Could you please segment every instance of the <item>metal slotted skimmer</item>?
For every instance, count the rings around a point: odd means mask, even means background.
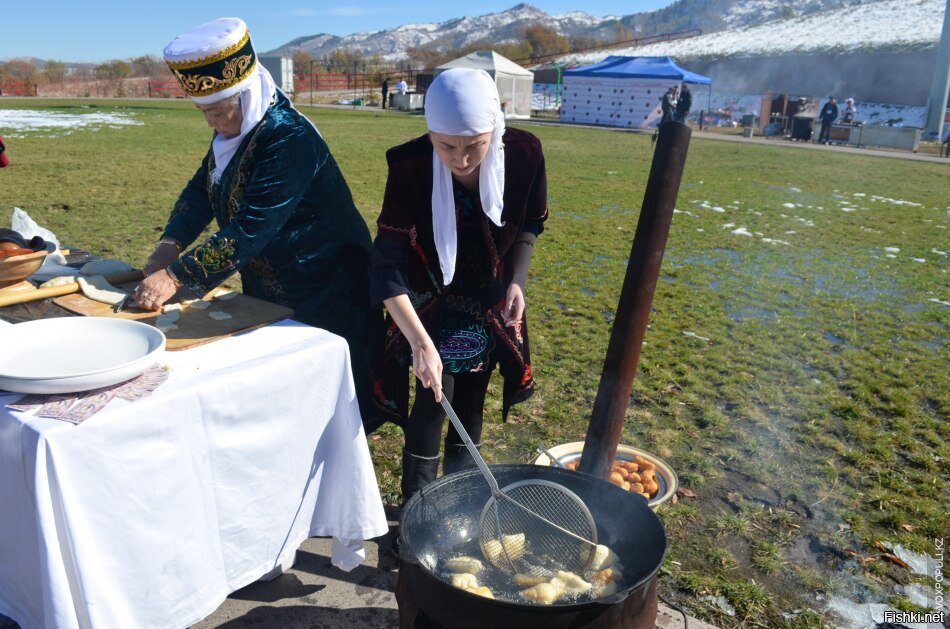
[[[562,485],[546,480],[522,480],[500,488],[486,463],[473,443],[447,399],[443,396],[441,403],[452,423],[491,489],[492,494],[482,511],[479,522],[479,542],[483,555],[494,567],[508,574],[521,574],[539,577],[552,577],[559,571],[567,571],[581,575],[588,570],[594,558],[593,550],[597,543],[597,532],[594,520],[588,508],[577,495]]]

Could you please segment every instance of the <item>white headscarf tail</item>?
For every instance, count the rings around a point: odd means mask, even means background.
[[[258,62],[255,74],[248,82],[246,89],[240,92],[240,99],[243,118],[240,134],[234,138],[226,139],[217,134],[212,141],[212,148],[215,159],[215,168],[213,174],[213,180],[217,182],[243,141],[248,132],[259,123],[276,97],[278,89],[270,74],[266,68]]]
[[[500,100],[494,80],[484,70],[460,69],[448,70],[438,75],[426,92],[425,115],[429,131],[458,136],[473,136],[491,132],[492,136],[487,154],[480,166],[479,177],[479,192],[483,211],[492,223],[501,228],[505,179],[504,148],[502,139],[505,131],[505,119],[500,107]],[[445,285],[449,285],[454,277],[457,249],[457,232],[455,202],[451,171],[442,162],[433,148],[433,172],[432,205],[434,238]]]

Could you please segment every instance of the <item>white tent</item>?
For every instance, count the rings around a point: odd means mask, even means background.
[[[530,118],[531,110],[531,100],[533,88],[534,74],[506,58],[492,51],[478,51],[439,66],[434,70],[435,75],[452,68],[465,68],[482,69],[489,73],[495,81],[506,118]]]

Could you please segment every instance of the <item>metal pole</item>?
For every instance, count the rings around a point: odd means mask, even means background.
[[[629,260],[584,447],[580,471],[603,478],[608,478],[620,439],[658,277],[689,146],[691,131],[687,124],[671,121],[660,126],[657,143]]]
[[[943,132],[946,108],[948,103],[948,90],[950,90],[950,0],[947,0],[944,15],[941,40],[938,49],[932,80],[925,125],[925,131],[934,135],[938,143],[943,139]]]

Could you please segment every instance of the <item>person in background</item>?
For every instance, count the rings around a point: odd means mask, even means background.
[[[692,96],[687,84],[683,82],[676,103],[674,118],[677,121],[685,123],[692,104]]]
[[[314,125],[297,111],[257,59],[246,24],[238,18],[218,18],[175,38],[163,51],[170,70],[215,131],[211,144],[195,175],[180,194],[157,246],[144,265],[146,277],[132,294],[141,309],[158,310],[181,289],[201,297],[238,272],[244,294],[294,309],[295,320],[336,333],[348,340],[358,396],[364,416],[371,407],[369,360],[373,332],[381,330],[381,311],[372,311],[369,302],[368,269],[371,240],[367,225],[355,207],[349,187],[327,145]],[[218,229],[201,239],[202,231],[214,220]]]
[[[382,83],[381,88],[382,109],[386,109],[389,96],[389,82],[388,77],[383,79]]]
[[[857,111],[855,107],[853,98],[848,98],[845,102],[845,107],[841,121],[842,124],[853,125],[855,124]]]
[[[401,94],[405,94],[408,89],[408,85],[406,81],[401,79],[396,85],[395,89],[397,93]]]
[[[817,142],[827,144],[830,140],[830,133],[832,125],[838,117],[839,111],[835,97],[831,96],[828,101],[824,104],[819,114],[819,120],[821,124],[821,129]]]
[[[0,137],[0,169],[9,165],[9,159],[6,153],[6,148],[4,143],[2,137]]]
[[[661,125],[674,119],[674,114],[676,110],[677,103],[675,86],[671,86],[661,99],[661,119],[659,124]]]
[[[950,129],[948,129],[943,140],[943,145],[944,157],[950,158]]]
[[[545,162],[539,139],[525,131],[506,128],[496,84],[484,70],[452,69],[438,75],[427,90],[424,112],[429,133],[387,151],[389,172],[371,260],[370,278],[373,303],[383,302],[388,312],[384,349],[374,388],[377,406],[404,429],[402,491],[405,501],[438,476],[442,433],[446,415],[440,404],[443,395],[450,401],[474,443],[480,442],[486,393],[492,372],[499,366],[503,378],[502,415],[506,419],[511,406],[529,398],[534,388],[525,314],[525,285],[533,248],[548,215]],[[449,425],[442,473],[450,473],[475,465],[457,431]],[[415,376],[415,400],[409,412],[409,366]]]

